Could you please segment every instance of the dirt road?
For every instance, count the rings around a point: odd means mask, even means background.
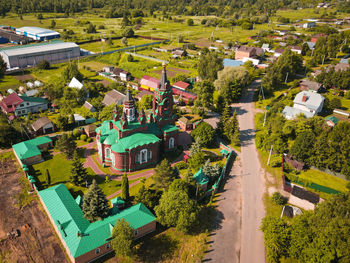
[[[254,103],[252,102],[255,89],[259,87],[260,83],[254,82],[248,89],[248,90],[242,97],[241,102],[237,106],[238,117],[241,133],[241,156],[242,172],[242,217],[240,261],[242,263],[258,263],[265,262],[265,252],[263,238],[263,233],[259,230],[262,219],[264,215],[263,195],[264,189],[264,177],[261,168],[255,144]]]

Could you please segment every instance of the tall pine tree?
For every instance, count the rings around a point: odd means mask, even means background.
[[[73,161],[71,165],[71,175],[70,179],[73,184],[76,185],[82,186],[84,183],[86,179],[87,175],[87,171],[83,164],[80,160],[77,150],[75,150],[73,156]]]
[[[158,164],[154,170],[154,179],[157,185],[164,190],[165,190],[176,177],[176,175],[173,168],[171,167],[171,163],[166,159],[164,159],[159,165]]]
[[[83,198],[83,209],[84,215],[87,219],[91,221],[95,221],[103,218],[107,216],[108,216],[109,211],[109,207],[108,202],[103,192],[99,186],[97,184],[95,180],[93,180],[93,181]]]
[[[128,178],[126,174],[124,174],[122,180],[122,189],[121,198],[125,200],[126,202],[129,198],[129,183]]]

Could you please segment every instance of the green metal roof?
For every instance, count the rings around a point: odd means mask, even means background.
[[[222,149],[220,152],[221,154],[226,155],[228,154],[228,151],[226,149]]]
[[[16,154],[20,160],[26,159],[31,157],[36,156],[41,154],[40,149],[39,151],[38,146],[43,144],[52,142],[52,141],[49,137],[45,136],[43,137],[38,137],[34,139],[25,141],[17,144],[13,145],[13,148]]]
[[[125,204],[125,202],[122,198],[118,196],[118,197],[115,198],[110,200],[112,204],[121,205]]]
[[[324,119],[327,121],[331,121],[332,122],[336,125],[339,121],[340,120],[336,117],[334,116],[330,116]]]
[[[163,130],[163,132],[168,133],[175,131],[178,131],[178,128],[176,126],[168,124],[164,125],[162,128],[161,126],[161,130]]]
[[[196,172],[193,176],[194,179],[198,184],[203,185],[209,182],[209,180],[203,172],[201,167],[200,170]]]
[[[45,98],[36,97],[20,96],[21,99],[26,102],[33,102],[44,103],[48,103],[48,100],[44,99]]]
[[[131,135],[130,135],[119,140],[116,143],[112,145],[111,150],[115,152],[122,153],[126,152],[126,150],[129,150],[143,145],[156,143],[162,141],[158,137],[151,133],[135,133]]]
[[[77,203],[73,198],[64,184],[60,184],[38,192],[45,205],[52,219],[59,230],[61,236],[69,250],[71,255],[75,258],[80,256],[102,245],[106,244],[111,236],[113,228],[117,220],[123,218],[129,223],[132,228],[136,229],[141,227],[156,220],[155,216],[141,203],[138,204],[101,220],[91,223],[86,219],[85,219],[82,211]],[[76,235],[81,232],[80,236]]]

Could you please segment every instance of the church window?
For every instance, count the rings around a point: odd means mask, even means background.
[[[98,153],[101,157],[102,155],[102,148],[100,143],[98,141],[97,145],[98,149]]]
[[[148,161],[152,159],[152,152],[150,149],[148,152]]]
[[[105,155],[106,158],[110,158],[111,152],[110,148],[106,148],[105,153],[106,157]]]
[[[112,152],[111,157],[111,158],[113,166],[115,166],[115,156]]]
[[[172,136],[169,140],[169,149],[170,149],[174,148],[174,145],[175,141],[173,137]]]

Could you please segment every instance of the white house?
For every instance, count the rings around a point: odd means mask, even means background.
[[[312,92],[308,91],[302,91],[297,94],[293,102],[294,102],[293,108],[288,106],[286,106],[282,112],[284,116],[288,119],[292,119],[296,117],[296,116],[300,114],[304,114],[304,116],[308,118],[312,117],[321,112],[323,107],[324,101],[325,100],[323,96],[317,93]]]
[[[75,89],[81,90],[84,86],[81,82],[74,77],[73,77],[69,84],[68,83],[68,87],[73,88],[77,88]]]

